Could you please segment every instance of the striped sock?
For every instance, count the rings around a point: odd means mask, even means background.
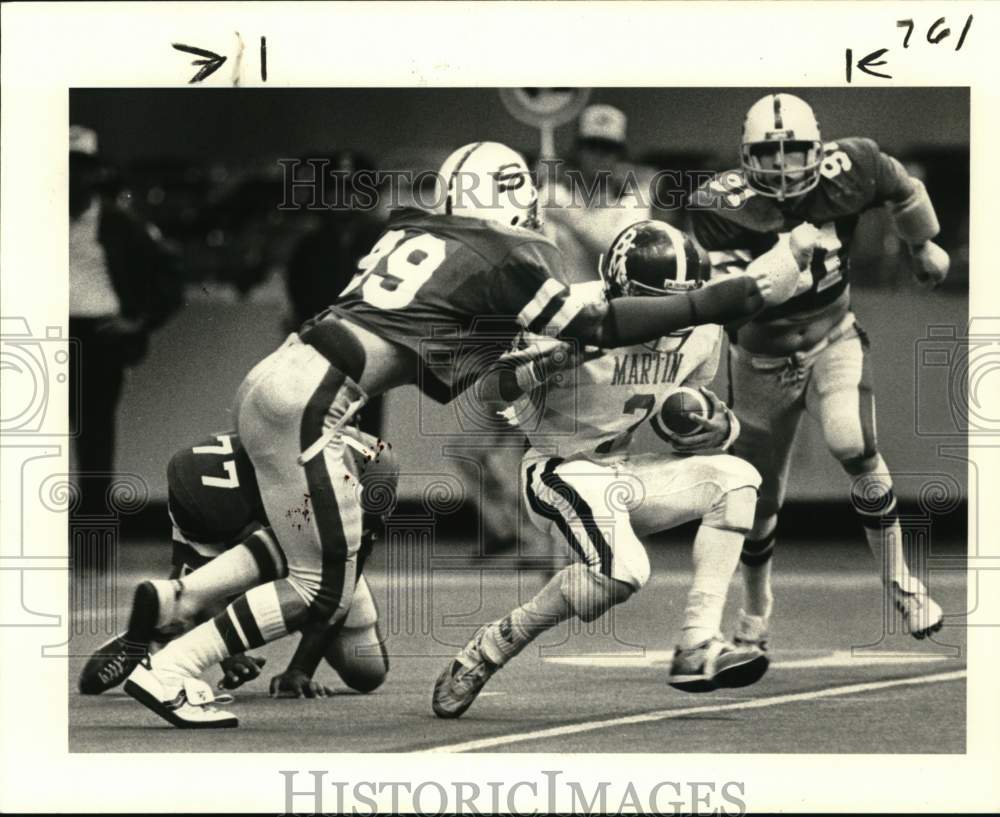
[[[494,663],[502,665],[517,654],[542,633],[572,616],[572,611],[562,588],[565,569],[558,573],[530,600],[499,621],[490,625],[483,639],[483,648],[487,658]]]
[[[245,652],[288,634],[278,590],[278,581],[255,587],[236,600],[212,619],[201,624],[183,636],[171,642],[151,659],[154,670],[174,679],[199,676],[209,667],[227,657]]]
[[[772,528],[768,534],[759,540],[745,539],[740,557],[741,570],[744,586],[744,609],[747,614],[768,618],[771,614],[773,603],[773,595],[771,587],[771,571],[776,529]]]
[[[906,563],[903,547],[903,537],[897,510],[897,501],[893,491],[891,481],[887,473],[871,473],[858,478],[852,490],[854,507],[864,527],[865,536],[883,581],[887,584],[894,581],[904,590],[911,591],[913,580]]]

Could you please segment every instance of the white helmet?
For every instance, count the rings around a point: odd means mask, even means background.
[[[503,144],[495,142],[476,142],[464,146],[453,152],[442,165],[438,173],[435,200],[443,213],[499,222],[506,225],[537,229],[540,225],[538,214],[538,195],[527,165],[521,155]]]
[[[822,144],[818,122],[810,106],[799,97],[785,93],[767,95],[756,102],[748,111],[743,126],[741,150],[741,164],[746,176],[747,184],[757,193],[780,200],[805,194],[819,183],[822,158]],[[804,165],[786,167],[785,154],[791,152],[804,152],[805,158]],[[761,159],[764,155],[777,157],[774,167],[762,167]]]

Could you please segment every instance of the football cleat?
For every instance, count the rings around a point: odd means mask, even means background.
[[[725,641],[718,635],[691,648],[683,649],[678,646],[675,651],[668,679],[670,686],[686,692],[696,693],[713,691],[720,688],[735,688],[748,686],[760,680],[766,672],[769,665],[769,659],[763,651],[753,646],[739,647]]]
[[[433,712],[440,718],[458,718],[469,708],[489,679],[501,667],[485,657],[481,647],[483,637],[490,625],[486,624],[479,628],[473,637],[458,655],[440,675],[435,682],[432,699]]]
[[[94,695],[99,694],[122,683],[148,653],[150,643],[157,634],[156,626],[160,615],[160,596],[153,581],[144,581],[137,586],[134,594],[128,629],[99,647],[86,663],[79,678],[78,684],[81,694]]]
[[[238,719],[233,715],[219,709],[211,704],[231,702],[232,696],[216,696],[207,682],[194,678],[184,678],[180,685],[168,685],[150,666],[148,661],[143,661],[133,671],[125,683],[124,690],[130,696],[175,727],[189,729],[232,728],[238,726]]]
[[[767,652],[769,640],[769,619],[762,616],[751,615],[740,609],[736,627],[732,642],[736,647],[756,647],[763,652]]]
[[[943,625],[943,612],[939,605],[931,598],[923,585],[914,580],[912,592],[905,590],[894,580],[890,585],[893,602],[903,621],[904,629],[917,639],[922,639],[940,630]]]
[[[91,655],[80,674],[78,682],[79,692],[86,695],[96,695],[121,684],[135,668],[146,653],[141,647],[135,647],[126,639],[126,634],[122,633],[105,642]]]

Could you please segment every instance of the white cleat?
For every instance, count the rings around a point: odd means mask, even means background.
[[[909,587],[905,589],[896,581],[892,581],[889,587],[893,602],[902,619],[904,630],[917,639],[922,639],[940,630],[943,625],[943,612],[939,605],[930,597],[925,587],[918,581],[912,580]]]
[[[755,647],[767,653],[770,635],[769,630],[769,617],[751,615],[740,609],[738,615],[737,622],[732,642],[735,646],[744,647]]]
[[[232,696],[221,696],[217,698],[208,684],[200,679],[185,678],[180,686],[168,687],[145,661],[137,666],[126,681],[124,687],[125,692],[176,728],[199,729],[232,728],[238,726],[238,718],[213,706],[213,702],[229,702]]]

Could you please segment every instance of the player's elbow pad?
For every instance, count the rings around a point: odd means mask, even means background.
[[[934,238],[939,232],[940,228],[936,213],[923,182],[911,177],[913,192],[903,201],[893,205],[891,210],[897,233],[906,242],[911,245],[919,245]]]

